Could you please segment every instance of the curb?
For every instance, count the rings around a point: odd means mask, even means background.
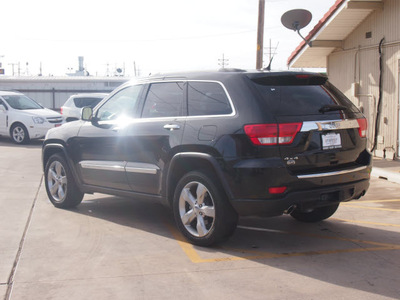
[[[397,173],[399,174],[392,172],[384,170],[386,169],[375,167],[373,167],[371,175],[373,177],[384,179],[390,182],[396,183],[400,184],[400,173]]]

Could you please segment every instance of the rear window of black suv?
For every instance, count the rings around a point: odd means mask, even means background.
[[[360,112],[349,99],[328,81],[326,77],[318,76],[312,76],[300,74],[296,75],[291,75],[268,77],[264,77],[251,79],[267,104],[268,110],[277,116],[320,115],[318,114],[337,115],[337,118],[343,118],[343,110],[348,117],[353,117],[353,114]],[[342,107],[342,109],[330,110],[333,107]]]

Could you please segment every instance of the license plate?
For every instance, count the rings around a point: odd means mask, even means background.
[[[339,133],[330,133],[322,135],[322,149],[324,150],[341,148],[342,147],[341,142],[341,137]]]

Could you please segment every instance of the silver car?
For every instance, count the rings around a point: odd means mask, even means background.
[[[61,113],[64,117],[67,122],[73,121],[75,120],[79,120],[81,115],[81,109],[86,106],[93,108],[105,97],[109,94],[103,93],[83,93],[81,94],[76,94],[71,96],[64,104],[61,108]]]

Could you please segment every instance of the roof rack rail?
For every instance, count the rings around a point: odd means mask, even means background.
[[[246,72],[246,70],[237,68],[222,68],[217,71],[221,72]]]
[[[179,79],[187,79],[187,77],[186,76],[178,75],[167,75],[159,74],[155,74],[148,77],[154,80],[158,80]]]

